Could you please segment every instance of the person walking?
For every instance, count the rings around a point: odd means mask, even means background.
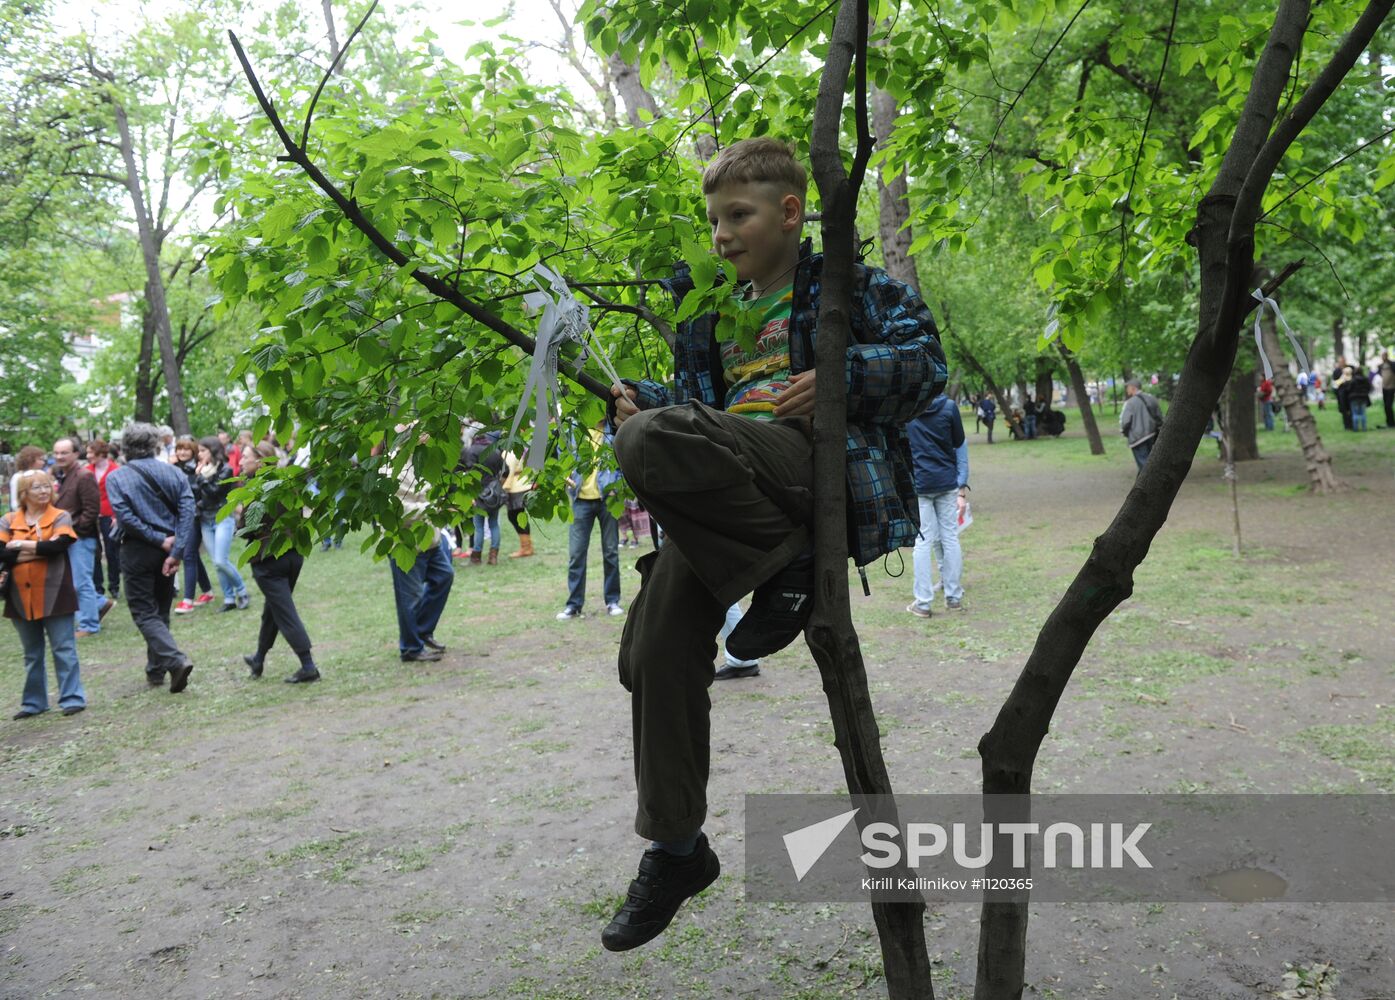
[[[402,506],[404,527],[425,522],[431,529],[431,539],[425,548],[419,550],[411,566],[406,569],[401,568],[395,559],[389,559],[398,622],[400,659],[405,662],[436,661],[441,659],[446,647],[435,640],[434,631],[443,613],[453,585],[454,573],[448,535],[429,520],[430,508],[425,484],[418,482],[412,463],[408,460],[399,474],[398,498]],[[384,474],[391,474],[391,465],[383,468]],[[397,432],[402,433],[408,428],[399,425]]]
[[[987,444],[992,445],[993,441],[993,429],[996,416],[996,403],[990,395],[985,394],[980,403],[980,407],[982,415],[982,420],[986,428],[987,438]]]
[[[481,565],[485,542],[485,527],[487,522],[489,531],[488,565],[497,565],[500,546],[499,512],[506,499],[503,483],[505,468],[504,458],[497,449],[498,432],[477,434],[466,448],[461,461],[464,470],[478,469],[480,478],[472,510],[474,532],[469,554],[469,565]]]
[[[85,710],[86,698],[80,675],[74,623],[78,602],[68,550],[78,541],[70,514],[53,503],[53,479],[41,470],[30,470],[17,474],[17,507],[0,519],[0,575],[6,576],[4,615],[13,622],[23,647],[26,674],[20,710],[12,718],[19,721],[37,716],[49,709],[46,680],[45,641],[51,650],[59,691],[59,708],[67,717]]]
[[[120,559],[125,580],[126,602],[133,620],[147,643],[146,674],[150,686],[161,686],[168,675],[171,694],[184,691],[193,668],[192,660],[177,646],[168,625],[174,594],[173,576],[193,542],[196,525],[196,506],[186,475],[159,457],[160,430],[149,423],[128,424],[121,438],[128,463],[112,473],[107,482],[108,493],[122,536]]]
[[[1389,350],[1383,350],[1381,354],[1381,362],[1379,368],[1379,372],[1381,379],[1381,391],[1386,428],[1395,428],[1395,359],[1391,358]]]
[[[1263,423],[1266,431],[1273,431],[1275,426],[1274,413],[1275,409],[1274,402],[1274,396],[1275,388],[1272,379],[1265,377],[1260,381],[1257,391]]]
[[[568,490],[571,497],[573,518],[569,532],[568,599],[564,609],[556,615],[557,620],[572,620],[583,617],[589,546],[593,525],[600,523],[603,567],[603,594],[607,615],[622,616],[618,544],[618,521],[608,508],[606,497],[620,480],[620,473],[613,469],[602,470],[599,453],[613,442],[613,437],[605,431],[605,421],[601,420],[589,433],[593,454],[590,471],[581,479],[579,471],[568,478]]]
[[[1160,405],[1155,397],[1141,391],[1141,382],[1137,379],[1130,379],[1125,383],[1126,402],[1120,413],[1120,428],[1132,452],[1139,474],[1143,470],[1163,421]]]
[[[233,516],[219,516],[227,501],[228,494],[236,484],[221,443],[215,436],[209,436],[199,440],[193,491],[199,518],[203,548],[209,551],[222,592],[223,604],[221,611],[244,610],[250,607],[250,599],[245,582],[232,561],[231,552],[236,526]]]
[[[921,618],[931,618],[934,594],[932,564],[938,564],[947,610],[962,610],[962,553],[959,537],[959,516],[967,501],[969,468],[966,438],[958,409],[946,396],[934,397],[923,413],[908,423],[906,429],[911,448],[913,479],[919,503],[920,531],[913,549],[913,601],[905,610]]]
[[[173,609],[174,614],[182,615],[191,613],[197,608],[213,601],[212,586],[200,554],[202,543],[201,532],[196,531],[190,549],[185,555],[183,562],[183,597]],[[198,501],[197,451],[199,445],[191,438],[186,437],[175,440],[175,465],[184,473],[195,496],[196,508]]]
[[[509,451],[504,456],[507,473],[503,483],[507,515],[519,538],[519,551],[510,554],[510,559],[531,557],[535,555],[526,505],[529,494],[535,487],[523,459]]]
[[[73,438],[59,438],[53,445],[54,464],[53,468],[54,504],[69,513],[77,539],[67,552],[78,600],[76,637],[81,638],[97,634],[101,627],[101,621],[115,604],[110,598],[98,598],[93,577],[93,572],[98,543],[97,534],[100,511],[100,493],[95,477],[82,465],[78,444]]]
[[[258,547],[250,559],[253,578],[265,597],[256,651],[243,657],[253,679],[262,677],[266,658],[278,635],[283,636],[299,660],[299,669],[285,679],[286,683],[297,684],[318,681],[321,675],[311,653],[311,642],[292,597],[305,559],[293,548],[277,556],[274,550],[279,537],[275,529],[276,520],[285,512],[283,506],[272,504],[263,510],[257,522],[246,527],[244,537]],[[242,464],[243,476],[250,478],[266,462],[275,460],[274,449],[264,444],[256,447],[252,459]]]
[[[120,587],[119,545],[113,538],[114,519],[106,489],[106,477],[119,466],[111,457],[109,444],[100,438],[94,438],[87,446],[88,468],[97,482],[99,495],[98,544],[93,573],[94,585],[99,596],[108,596],[113,600],[118,600]],[[103,560],[105,560],[105,581],[103,570]]]

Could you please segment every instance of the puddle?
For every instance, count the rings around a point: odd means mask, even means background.
[[[1210,875],[1202,879],[1203,884],[1211,891],[1225,900],[1238,903],[1276,900],[1285,898],[1288,885],[1286,880],[1273,872],[1258,868],[1240,868]]]

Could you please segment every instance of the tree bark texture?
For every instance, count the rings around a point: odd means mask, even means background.
[[[1312,414],[1287,365],[1282,342],[1276,333],[1273,315],[1267,312],[1261,324],[1262,343],[1274,369],[1275,394],[1282,405],[1289,427],[1295,432],[1302,451],[1310,480],[1309,487],[1313,493],[1327,494],[1347,489],[1347,484],[1335,475],[1330,454],[1325,449]]]
[[[879,169],[876,173],[879,198],[879,233],[885,270],[892,277],[921,292],[917,269],[909,251],[912,235],[909,225],[908,185],[905,171],[898,172],[889,183],[883,180],[882,173]],[[880,144],[890,138],[897,115],[896,99],[888,92],[874,87],[871,98],[874,132]]]
[[[1260,459],[1257,436],[1257,381],[1251,348],[1241,348],[1229,383],[1226,412],[1227,430],[1233,460],[1238,462]]]
[[[866,0],[843,0],[835,23],[820,84],[810,146],[810,159],[821,202],[824,252],[816,356],[817,393],[814,420],[814,490],[816,511],[816,599],[806,639],[820,672],[849,789],[853,796],[892,793],[859,644],[849,610],[846,512],[846,348],[850,338],[855,248],[854,235],[857,196],[872,140],[865,126],[865,55],[867,19]],[[872,903],[872,909],[881,947],[889,997],[934,999],[924,932],[924,903]],[[852,177],[844,168],[840,145],[840,125],[849,69],[857,60],[859,139]],[[859,826],[867,822],[859,810]]]
[[[1279,0],[1273,26],[1255,67],[1246,100],[1215,182],[1199,203],[1191,242],[1198,249],[1200,278],[1198,331],[1184,363],[1174,402],[1147,463],[1112,521],[1043,627],[1016,684],[980,744],[984,793],[1029,794],[1035,761],[1056,707],[1086,646],[1104,619],[1132,593],[1133,575],[1165,521],[1234,364],[1239,329],[1254,300],[1247,301],[1254,264],[1254,233],[1263,197],[1281,157],[1350,70],[1395,0],[1372,0],[1324,68],[1276,128],[1275,119],[1294,58],[1301,47],[1310,9],[1309,0]],[[1017,1000],[1023,993],[1028,910],[1026,900],[982,906],[975,1000]],[[1009,838],[1001,837],[993,852],[1011,850]],[[1279,281],[1265,287],[1271,295]]]
[[[153,322],[155,338],[159,346],[167,396],[170,408],[170,424],[177,435],[188,436],[191,431],[173,339],[160,259],[160,241],[144,195],[126,110],[119,100],[113,99],[112,104],[126,176],[126,186],[131,198],[146,274],[146,309]]]
[[[141,422],[154,423],[155,378],[152,370],[153,350],[155,335],[155,325],[154,316],[149,307],[150,299],[150,292],[147,284],[142,311],[142,329],[136,376],[134,419]]]
[[[656,100],[643,85],[638,64],[625,62],[618,54],[613,54],[609,57],[608,66],[611,78],[625,106],[626,116],[631,126],[639,127],[646,123],[640,114],[641,110],[648,111],[651,121],[659,116],[659,109]]]
[[[329,59],[332,64],[337,57],[339,52],[339,46],[332,5],[332,0],[321,0],[322,11],[327,29],[327,43]]]
[[[1334,358],[1340,358],[1345,356],[1346,352],[1344,341],[1345,339],[1345,334],[1343,317],[1338,316],[1332,320],[1332,337]]]
[[[1071,394],[1074,398],[1086,433],[1092,455],[1103,456],[1106,452],[1096,417],[1090,402],[1082,370],[1075,355],[1058,340],[1057,346],[1066,367],[1071,387]]]

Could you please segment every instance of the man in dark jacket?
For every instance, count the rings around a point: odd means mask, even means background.
[[[1121,433],[1125,436],[1134,456],[1139,474],[1145,465],[1163,421],[1160,405],[1154,396],[1142,392],[1140,380],[1132,379],[1126,383],[1125,390],[1127,399],[1120,415]]]
[[[920,508],[920,532],[914,548],[914,599],[906,610],[919,617],[930,618],[933,601],[932,563],[938,563],[947,608],[953,611],[962,609],[962,555],[959,539],[959,515],[965,503],[968,489],[968,460],[966,439],[958,407],[944,395],[932,399],[926,411],[907,424],[913,462],[913,476]]]
[[[174,591],[174,574],[192,545],[195,531],[195,502],[185,473],[156,456],[161,450],[159,429],[147,423],[134,423],[123,429],[122,444],[129,463],[113,472],[107,481],[108,497],[123,534],[120,558],[127,602],[134,622],[147,644],[147,682],[160,687],[168,673],[171,694],[184,691],[194,664],[177,646],[169,627]]]
[[[76,440],[61,437],[53,444],[55,492],[54,505],[70,512],[78,539],[68,550],[78,602],[76,633],[79,638],[99,633],[101,619],[115,603],[109,599],[99,599],[93,577],[93,568],[97,555],[97,537],[101,498],[96,478],[82,466]]]

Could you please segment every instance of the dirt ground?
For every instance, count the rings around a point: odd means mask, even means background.
[[[82,650],[90,711],[0,727],[0,996],[197,997],[884,997],[869,909],[861,904],[811,906],[747,902],[742,891],[744,792],[836,792],[844,785],[816,669],[802,645],[767,660],[759,678],[714,684],[709,833],[725,873],[654,945],[617,957],[600,949],[599,932],[623,893],[643,845],[634,835],[629,706],[614,669],[622,618],[554,622],[565,591],[565,526],[538,526],[539,558],[459,571],[440,637],[451,649],[440,665],[398,662],[388,569],[349,549],[312,555],[302,579],[302,608],[326,679],[316,686],[281,685],[294,661],[280,649],[262,682],[248,681],[237,655],[250,650],[257,615],[198,613],[175,624],[197,666],[185,696],[146,690],[139,642],[123,606]],[[1268,459],[1241,467],[1246,557],[1231,557],[1228,499],[1214,461],[1204,452],[1126,602],[1090,645],[1043,748],[1034,788],[1070,792],[1395,792],[1395,655],[1391,635],[1391,513],[1395,508],[1395,430],[1333,443],[1354,490],[1332,499],[1306,496],[1296,447],[1262,432]],[[978,786],[977,742],[1021,668],[1039,626],[1133,481],[1132,461],[1115,438],[1105,460],[1090,460],[1080,438],[987,447],[972,436],[974,526],[966,533],[966,612],[920,620],[905,613],[910,579],[871,572],[872,598],[853,597],[889,766],[898,792],[973,792]],[[1285,969],[1332,962],[1332,1000],[1395,997],[1395,912],[1389,904],[1034,904],[1027,971],[1028,997],[1247,1000],[1283,990]],[[940,998],[972,995],[978,907],[959,903],[930,912],[927,927]],[[18,640],[6,640],[12,692],[20,687]],[[630,548],[623,551],[625,602],[637,582]],[[588,611],[600,606],[595,548]]]

